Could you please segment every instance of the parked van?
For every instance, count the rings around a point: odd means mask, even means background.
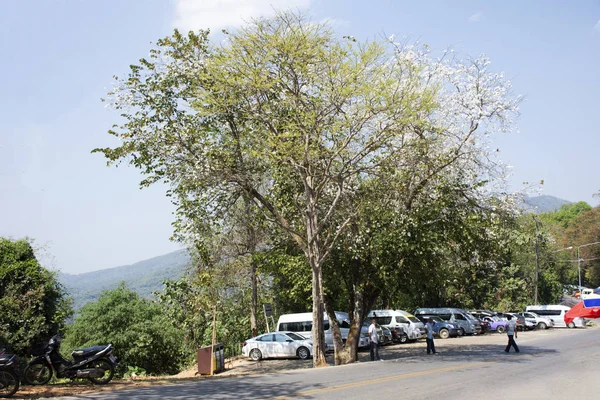
[[[585,288],[581,290],[580,297],[583,300],[592,299],[596,299],[600,298],[600,289],[595,289]]]
[[[546,317],[551,319],[554,323],[554,327],[567,327],[571,328],[578,327],[585,327],[585,320],[580,317],[575,318],[572,322],[567,325],[564,320],[565,314],[572,308],[567,306],[561,305],[532,305],[526,307],[526,312],[533,312],[537,314],[542,317]]]
[[[476,334],[481,332],[481,326],[478,320],[464,310],[455,308],[419,308],[415,311],[415,315],[422,316],[438,316],[445,321],[453,323],[459,327],[459,335],[467,334],[468,335]]]
[[[397,341],[403,343],[407,340],[416,340],[425,336],[425,328],[423,323],[413,315],[403,310],[371,310],[368,314],[368,319],[375,319],[379,325],[386,327],[392,331],[396,331],[397,335]]]
[[[290,331],[301,335],[307,338],[312,338],[312,312],[307,312],[305,313],[285,314],[280,316],[277,324],[276,331]],[[350,319],[348,313],[335,311],[336,317],[339,323],[342,340],[346,340],[348,336],[350,325]],[[327,345],[329,350],[333,350],[333,335],[331,330],[327,313],[324,313],[324,322],[325,342]],[[367,347],[371,344],[368,336],[361,335],[359,338],[359,347]]]

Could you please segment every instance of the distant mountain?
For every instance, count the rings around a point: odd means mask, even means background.
[[[177,279],[181,277],[190,263],[190,257],[187,250],[179,250],[165,255],[138,262],[134,264],[74,275],[70,274],[59,273],[58,277],[74,300],[74,307],[76,311],[87,303],[96,300],[102,291],[116,288],[123,280],[128,287],[145,297],[151,297],[153,292],[162,290],[162,281],[166,279]]]
[[[553,196],[547,195],[541,195],[532,197],[526,196],[523,201],[522,208],[529,212],[536,213],[536,214],[548,212],[552,212],[556,211],[561,208],[562,205],[568,204],[572,204],[572,202]]]

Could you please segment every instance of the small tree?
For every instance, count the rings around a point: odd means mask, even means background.
[[[141,298],[122,283],[117,289],[103,292],[96,302],[86,304],[80,311],[73,324],[68,327],[64,342],[64,350],[70,350],[76,348],[110,343],[114,345],[116,356],[121,360],[118,366],[118,373],[124,373],[130,367],[141,368],[150,374],[171,374],[179,372],[180,368],[190,359],[190,354],[185,352],[182,339],[184,333],[176,328],[161,310],[160,306],[147,299]]]
[[[30,348],[39,342],[43,342],[63,328],[66,319],[72,315],[71,301],[67,296],[66,291],[56,278],[56,274],[42,267],[36,258],[31,243],[27,240],[12,241],[5,238],[0,238],[0,344],[5,343],[10,345],[15,353],[25,356],[30,354]]]

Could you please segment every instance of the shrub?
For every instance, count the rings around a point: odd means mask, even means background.
[[[120,376],[130,370],[143,369],[149,374],[173,374],[178,372],[183,364],[189,357],[182,344],[183,333],[172,324],[158,305],[140,296],[122,284],[116,289],[103,292],[98,300],[83,307],[73,323],[67,330],[63,347],[67,351],[77,348],[111,343],[115,348],[115,354],[120,360],[117,372]]]

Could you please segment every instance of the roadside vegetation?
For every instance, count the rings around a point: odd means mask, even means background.
[[[335,364],[355,362],[361,323],[370,309],[444,306],[516,311],[533,302],[536,286],[540,303],[556,303],[565,285],[577,283],[576,254],[566,248],[600,240],[600,208],[581,203],[565,205],[558,211],[539,215],[538,221],[519,210],[520,194],[506,194],[506,170],[489,149],[490,135],[511,132],[521,98],[513,94],[510,82],[492,70],[486,57],[462,60],[450,51],[432,55],[426,45],[401,43],[391,39],[361,42],[350,36],[339,38],[327,24],[314,23],[301,15],[282,13],[273,18],[255,20],[235,33],[226,33],[224,44],[212,44],[207,31],[174,34],[158,41],[147,59],[141,59],[124,78],[117,77],[106,101],[124,117],[110,133],[120,139],[118,147],[97,149],[112,164],[128,162],[145,173],[142,188],[162,181],[177,208],[174,239],[186,244],[193,255],[192,266],[182,279],[166,282],[154,301],[143,299],[123,285],[82,308],[71,325],[63,329],[69,314],[68,299],[52,274],[39,266],[27,242],[2,239],[0,300],[11,312],[0,315],[0,335],[23,353],[36,340],[58,331],[65,330],[65,349],[112,342],[121,361],[120,373],[172,374],[194,360],[195,349],[212,342],[212,321],[216,314],[217,339],[230,349],[267,328],[261,304],[272,303],[276,314],[313,311],[314,366],[324,365],[322,313],[327,312],[334,330]],[[586,249],[582,281],[588,286],[600,285],[600,264],[592,261],[600,254],[600,246]],[[336,328],[335,309],[349,312],[352,328],[345,344]],[[30,314],[17,313],[31,295],[42,306],[32,307]],[[46,279],[23,278],[30,267]]]

